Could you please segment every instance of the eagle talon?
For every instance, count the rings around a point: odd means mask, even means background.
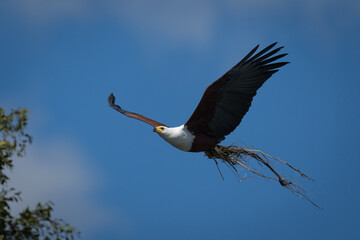
[[[280,177],[279,182],[282,186],[286,186],[292,184],[292,182],[285,180],[287,179],[281,178]]]

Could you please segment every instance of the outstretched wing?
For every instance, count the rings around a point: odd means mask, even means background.
[[[288,54],[283,54],[275,55],[283,46],[270,51],[277,43],[273,43],[261,51],[254,55],[260,45],[258,45],[245,56],[240,62],[207,88],[200,102],[191,117],[185,124],[192,133],[204,134],[213,137],[219,141],[222,141],[226,135],[230,134],[240,123],[242,119],[249,109],[253,98],[256,94],[257,90],[261,87],[266,80],[281,67],[289,62],[282,62],[272,63]]]
[[[125,115],[125,116],[137,119],[153,126],[153,127],[160,126],[167,126],[163,124],[148,118],[139,114],[127,111],[123,109],[119,106],[115,104],[115,96],[111,93],[108,99],[108,105],[115,110]]]

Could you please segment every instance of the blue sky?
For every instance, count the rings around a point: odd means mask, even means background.
[[[360,3],[354,0],[342,1],[329,0],[277,1],[256,0],[234,1],[131,1],[39,0],[27,1],[16,0],[0,2],[0,106],[6,109],[25,107],[31,111],[28,129],[35,141],[28,149],[26,158],[18,161],[13,172],[13,185],[23,192],[24,206],[41,201],[51,200],[55,203],[56,215],[79,227],[84,239],[318,239],[360,238],[357,230],[360,195],[358,184],[360,180],[358,155],[359,133],[359,76],[358,69],[360,50]],[[229,69],[257,44],[264,46],[276,41],[285,47],[283,51],[289,53],[286,60],[291,62],[272,77],[260,90],[242,124],[222,143],[254,146],[291,163],[314,178],[315,182],[300,180],[313,200],[325,209],[321,211],[282,188],[279,184],[252,177],[240,183],[227,168],[221,167],[226,181],[221,180],[214,164],[200,153],[186,153],[175,149],[153,133],[151,127],[138,121],[126,118],[108,107],[105,100],[112,91],[117,98],[117,103],[126,109],[140,113],[171,126],[181,125],[188,119],[201,97],[205,88]]]

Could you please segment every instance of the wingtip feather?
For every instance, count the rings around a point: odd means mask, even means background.
[[[113,93],[111,93],[108,98],[108,104],[111,108],[115,103],[115,95],[114,97]]]

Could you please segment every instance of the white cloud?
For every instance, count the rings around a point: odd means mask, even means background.
[[[236,11],[241,11],[243,15],[244,14],[250,10],[255,10],[257,11],[262,10],[260,11],[266,10],[268,11],[273,10],[280,9],[286,6],[286,2],[285,4],[284,1],[280,0],[271,0],[273,1],[265,0],[244,0],[240,1],[236,0],[228,0],[223,3],[229,10]]]
[[[359,1],[353,0],[342,2],[335,0],[307,0],[290,2],[282,0],[269,1],[265,0],[246,0],[242,1],[228,0],[219,2],[214,0],[204,0],[192,1],[188,0],[178,1],[154,0],[150,1],[146,0],[105,0],[101,1],[95,0],[15,0],[11,1],[1,1],[0,6],[4,9],[17,14],[31,24],[49,27],[52,23],[70,19],[93,20],[99,17],[106,15],[140,35],[145,39],[149,37],[164,39],[168,41],[191,43],[197,45],[206,45],[215,36],[218,22],[223,14],[235,16],[242,16],[261,16],[265,12],[281,12],[286,11],[290,8],[297,9],[304,18],[305,26],[315,33],[320,29],[329,35],[333,35],[329,21],[329,17],[333,21],[333,16],[327,14],[335,9],[337,16],[343,16],[334,22],[344,21],[346,23],[352,18],[358,18],[360,14],[360,6]]]
[[[113,10],[114,15],[118,16],[121,21],[125,23],[130,24],[135,28],[148,35],[163,37],[173,40],[191,42],[199,44],[206,44],[212,36],[216,19],[216,10],[213,5],[205,1],[170,1],[160,0],[148,1],[144,0],[132,1],[124,1],[120,2],[109,0],[111,1],[107,1],[109,8]]]
[[[214,24],[216,18],[215,14],[216,10],[213,5],[206,1],[170,1],[158,0],[148,1],[144,0],[128,1],[104,0],[105,1],[67,0],[34,0],[30,1],[24,0],[15,0],[7,3],[0,3],[1,6],[11,12],[14,13],[27,20],[26,22],[37,27],[44,27],[49,28],[55,23],[71,19],[95,19],[99,16],[107,15],[111,17],[116,21],[126,26],[145,37],[159,37],[167,40],[182,41],[199,44],[205,44],[210,39],[213,32]]]
[[[54,21],[56,21],[68,18],[81,18],[85,16],[89,13],[88,5],[87,5],[85,0],[60,0],[62,1],[54,0],[15,0],[11,1],[7,1],[5,4],[3,1],[2,5],[7,8],[8,11],[12,11],[18,14],[23,17],[31,23],[37,25],[46,26],[50,24]]]
[[[10,175],[11,181],[9,185],[21,191],[23,202],[14,205],[13,208],[17,212],[29,205],[32,209],[39,202],[43,203],[50,200],[55,204],[55,216],[61,218],[85,232],[89,232],[98,229],[112,221],[111,213],[99,203],[92,200],[97,191],[101,186],[101,173],[89,166],[90,158],[79,149],[79,147],[62,140],[57,140],[44,143],[35,143],[27,149],[26,157],[14,160],[15,166],[13,171]]]

